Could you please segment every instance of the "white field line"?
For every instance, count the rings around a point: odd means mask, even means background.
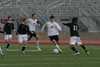
[[[24,59],[22,60],[29,61],[35,61],[48,60],[72,60],[76,58],[65,58],[61,59],[55,58],[46,58],[40,59],[36,58],[38,59],[35,58],[33,59]],[[77,58],[77,60],[100,60],[100,58]],[[20,59],[2,59],[2,61],[20,61]]]
[[[57,63],[25,63],[13,64],[0,64],[0,66],[9,66],[7,65],[11,66],[15,65],[13,66],[19,66],[23,65],[21,66],[25,65],[23,66],[28,65],[40,65],[38,64],[46,65],[50,64],[51,66],[51,64],[56,65],[56,64],[61,65],[66,64],[64,65],[69,64],[100,64],[100,62],[61,62]]]
[[[12,50],[14,49],[10,49],[6,51],[11,52],[15,52],[22,51],[17,49]],[[28,51],[37,52],[39,51],[37,50],[24,50],[28,52]],[[4,48],[3,51],[5,51]]]

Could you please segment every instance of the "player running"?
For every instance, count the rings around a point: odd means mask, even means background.
[[[73,17],[72,22],[73,23],[63,23],[64,25],[69,27],[70,29],[70,37],[71,35],[70,40],[70,47],[75,53],[75,55],[79,55],[80,54],[79,51],[73,46],[76,44],[80,45],[84,50],[88,56],[89,52],[88,51],[82,43],[80,39],[79,33],[78,32],[79,28],[78,23],[78,18],[77,17]]]
[[[47,28],[48,32],[48,35],[53,44],[57,46],[55,47],[60,51],[58,52],[63,53],[59,46],[59,32],[61,32],[61,28],[58,24],[58,23],[55,22],[54,17],[55,16],[50,16],[50,21],[49,22],[45,22],[47,23],[43,26],[41,31],[43,32],[44,28],[47,27],[48,29]]]
[[[7,51],[11,43],[12,39],[12,32],[15,31],[13,22],[12,21],[12,17],[10,16],[9,15],[8,20],[4,27],[4,31],[5,37],[4,38],[7,44],[6,49]]]
[[[28,41],[33,37],[37,38],[36,39],[36,43],[37,49],[39,51],[41,51],[40,47],[39,46],[39,36],[36,34],[35,29],[37,24],[39,24],[39,22],[36,18],[36,15],[34,14],[32,14],[32,18],[28,19],[28,24],[30,32],[30,34],[28,35],[30,35],[28,39]]]
[[[27,24],[27,19],[25,18],[21,24],[20,24],[18,29],[17,32],[18,36],[18,40],[19,44],[21,44],[22,45],[23,43],[22,49],[22,53],[26,53],[24,51],[26,47],[28,38],[27,34],[29,33],[29,28]]]

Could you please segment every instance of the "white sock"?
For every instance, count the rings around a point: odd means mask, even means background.
[[[60,45],[56,45],[56,48],[60,51],[62,51],[59,46]]]
[[[2,51],[1,46],[0,49],[0,53],[3,54]]]
[[[37,39],[36,43],[37,49],[40,49],[39,45],[39,41]]]

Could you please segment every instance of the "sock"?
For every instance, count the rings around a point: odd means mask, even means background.
[[[81,45],[81,46],[85,51],[86,53],[87,51],[84,45]]]
[[[0,53],[3,54],[1,47],[0,48]]]
[[[60,51],[62,51],[59,46],[60,45],[56,45],[56,48]]]
[[[10,45],[11,44],[7,44],[6,49],[8,49]]]
[[[27,46],[23,46],[22,49],[22,51],[24,51],[26,47]]]
[[[39,45],[39,41],[37,39],[36,43],[37,49],[40,49]]]
[[[70,48],[76,53],[78,52],[75,47]]]

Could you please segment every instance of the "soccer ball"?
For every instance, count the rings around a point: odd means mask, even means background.
[[[53,52],[54,54],[58,54],[59,53],[58,49],[54,49]]]

